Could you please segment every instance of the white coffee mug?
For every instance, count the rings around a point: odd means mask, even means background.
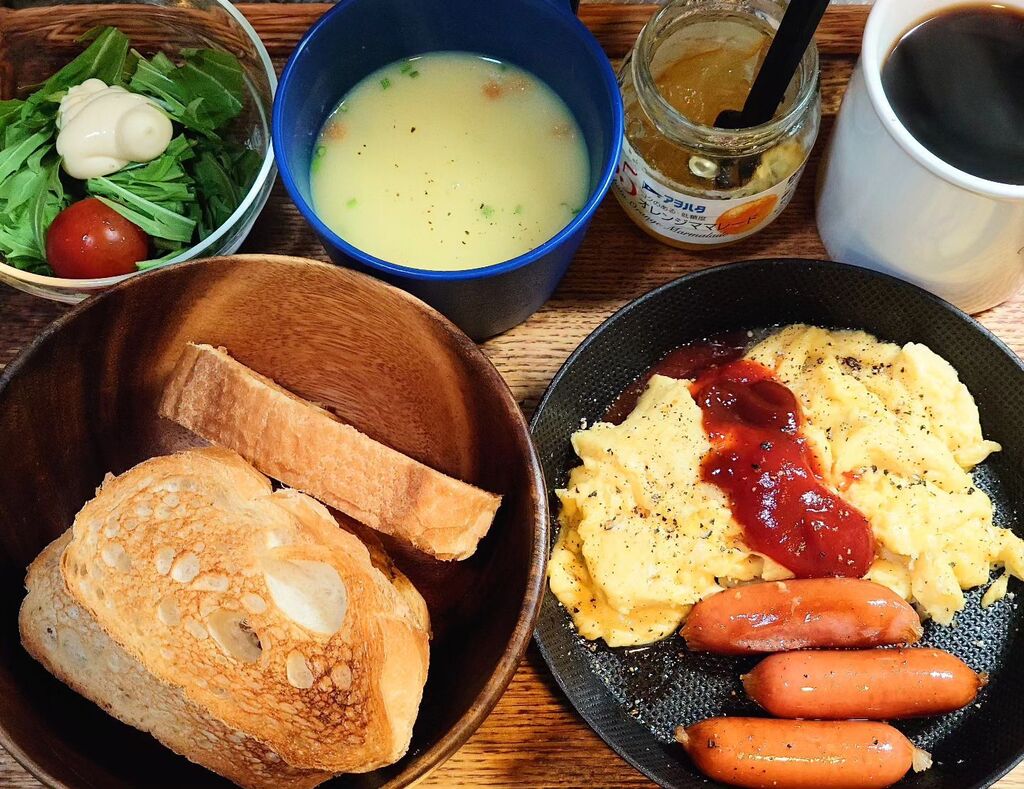
[[[831,259],[891,273],[920,285],[971,313],[993,307],[1013,295],[1024,281],[1024,186],[994,182],[966,173],[945,162],[916,141],[897,118],[883,91],[881,68],[898,40],[913,26],[952,7],[963,8],[963,0],[876,0],[864,30],[861,55],[846,91],[829,148],[822,163],[817,204],[817,225]],[[1024,9],[1024,0],[1001,0],[1005,5]]]

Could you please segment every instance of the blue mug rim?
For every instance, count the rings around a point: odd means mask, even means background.
[[[282,72],[273,104],[271,129],[274,152],[280,174],[287,192],[303,217],[320,237],[369,268],[415,280],[453,281],[479,279],[510,272],[535,262],[560,246],[588,223],[609,189],[620,159],[624,129],[624,111],[616,74],[605,53],[592,34],[572,12],[567,3],[564,10],[550,2],[535,2],[538,8],[544,8],[556,16],[569,16],[580,27],[577,32],[588,51],[600,65],[604,86],[610,96],[614,111],[612,122],[612,144],[606,156],[600,179],[581,211],[556,234],[539,246],[511,259],[479,268],[451,271],[435,271],[415,268],[389,262],[361,250],[346,241],[323,222],[297,189],[290,162],[280,149],[284,122],[281,108],[292,79],[297,60],[309,42],[317,36],[333,15],[343,12],[351,0],[341,0],[318,19],[303,36],[289,58]]]

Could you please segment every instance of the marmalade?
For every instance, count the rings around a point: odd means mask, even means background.
[[[820,115],[817,54],[811,46],[772,122],[748,129],[723,129],[713,126],[720,111],[741,109],[767,51],[785,6],[778,0],[679,0],[666,6],[646,26],[619,74],[626,114],[623,154],[613,192],[628,214],[642,229],[670,245],[687,248],[710,248],[743,239],[770,223],[790,200],[818,131]]]

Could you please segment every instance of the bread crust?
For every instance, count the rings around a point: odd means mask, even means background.
[[[370,438],[323,409],[300,398],[230,357],[225,349],[204,345],[188,344],[165,389],[160,406],[161,415],[175,421],[213,443],[233,449],[266,474],[287,485],[311,495],[376,530],[390,534],[439,559],[452,560],[470,557],[492,522],[502,498],[448,476]]]
[[[409,605],[411,585],[400,589],[374,564],[364,543],[339,527],[322,504],[294,490],[272,491],[270,481],[229,449],[207,448],[151,459],[108,481],[77,516],[61,560],[61,571],[72,599],[88,612],[107,635],[156,680],[181,690],[186,699],[216,721],[264,744],[294,769],[327,773],[365,772],[393,763],[407,751],[426,676],[429,653],[424,604]],[[185,753],[200,762],[204,754]]]
[[[247,789],[309,789],[331,777],[331,773],[291,767],[260,741],[229,727],[189,700],[181,688],[158,680],[105,633],[92,616],[70,597],[60,571],[60,559],[71,536],[70,530],[45,548],[28,569],[26,580],[27,595],[19,612],[19,627],[24,648],[58,679],[124,723],[147,732],[171,750],[222,775]]]

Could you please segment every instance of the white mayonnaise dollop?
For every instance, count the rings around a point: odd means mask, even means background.
[[[57,116],[58,137],[56,143],[57,152],[62,156],[64,170],[74,178],[85,179],[107,175],[116,172],[130,162],[147,162],[161,155],[168,146],[172,136],[172,124],[166,114],[147,97],[132,93],[119,86],[109,86],[99,79],[89,79],[76,86],[71,87],[61,101]]]

